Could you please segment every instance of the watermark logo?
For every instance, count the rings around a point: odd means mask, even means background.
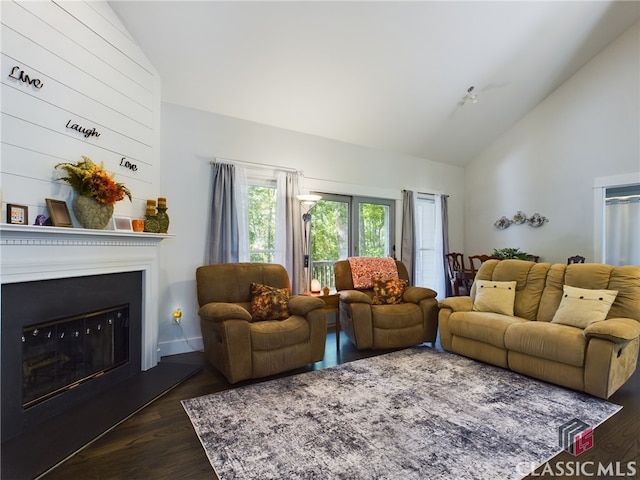
[[[578,419],[575,418],[561,425],[558,430],[559,436],[559,443],[562,448],[573,455],[577,456],[592,448],[594,444],[593,434],[593,430],[590,426]]]
[[[518,464],[516,468],[519,475],[545,478],[554,477],[570,477],[575,478],[575,476],[601,478],[610,477],[621,478],[626,477],[637,478],[638,469],[636,460],[624,463],[619,461],[606,463],[590,461],[573,460],[569,461],[546,462],[538,469],[535,462],[528,463],[524,462]],[[594,447],[593,428],[580,420],[575,418],[558,427],[559,445],[575,457]]]

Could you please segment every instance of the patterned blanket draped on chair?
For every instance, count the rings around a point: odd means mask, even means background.
[[[372,278],[374,276],[380,276],[389,279],[399,279],[396,261],[390,257],[349,257],[348,259],[351,269],[354,288],[360,289],[373,288]]]

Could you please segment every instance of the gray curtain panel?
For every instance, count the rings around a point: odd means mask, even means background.
[[[403,197],[402,231],[401,246],[401,261],[406,266],[409,276],[410,285],[415,285],[415,254],[416,246],[415,223],[415,204],[413,191],[407,190],[403,190]]]
[[[216,163],[213,169],[213,188],[210,229],[208,260],[210,264],[221,263],[231,263],[239,261],[239,244],[238,217],[234,200],[235,178],[235,168],[234,164]]]
[[[284,184],[285,214],[285,226],[283,252],[283,263],[289,274],[293,294],[305,292],[304,279],[303,244],[304,241],[302,227],[303,224],[300,203],[297,197],[300,192],[300,175],[296,172],[286,172]]]

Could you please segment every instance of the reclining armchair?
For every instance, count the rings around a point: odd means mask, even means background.
[[[326,316],[323,300],[309,296],[288,296],[291,290],[289,278],[284,266],[273,264],[249,263],[233,263],[202,266],[196,269],[197,294],[199,305],[199,315],[205,354],[208,361],[232,383],[251,378],[258,378],[298,368],[323,359],[327,332]]]
[[[427,342],[435,343],[437,334],[438,316],[439,309],[435,291],[424,287],[407,286],[398,298],[392,303],[377,304],[375,299],[376,295],[373,285],[364,287],[355,287],[352,270],[348,259],[334,263],[335,281],[336,288],[340,295],[339,307],[341,328],[358,349],[378,349],[399,348],[417,345]],[[409,278],[407,270],[403,263],[395,261],[399,280],[407,282]]]

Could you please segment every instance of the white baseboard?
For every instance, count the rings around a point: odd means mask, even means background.
[[[201,337],[196,337],[187,339],[183,338],[167,342],[160,342],[158,345],[158,356],[159,358],[167,356],[196,351],[203,350],[203,342]]]

